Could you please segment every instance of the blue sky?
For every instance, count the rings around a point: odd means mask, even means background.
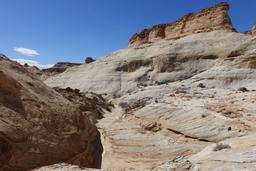
[[[86,56],[90,56],[98,58],[118,49],[127,47],[127,42],[130,36],[146,27],[149,27],[155,24],[162,23],[168,23],[177,19],[189,12],[199,12],[202,8],[209,7],[221,1],[219,0],[0,0],[0,19],[1,23],[0,32],[0,52],[5,54],[13,59],[17,58],[21,59],[30,60],[43,64],[53,64],[60,61],[83,62]],[[256,21],[256,14],[255,10],[256,4],[256,0],[228,0],[227,2],[231,5],[230,14],[233,24],[238,31],[244,31],[250,29]],[[34,51],[25,52],[28,49],[33,49]],[[30,53],[30,57],[25,55]]]

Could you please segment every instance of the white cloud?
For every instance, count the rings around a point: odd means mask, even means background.
[[[14,48],[14,52],[15,51],[23,55],[31,57],[35,56],[39,56],[40,55],[36,50],[20,47],[16,48]]]
[[[16,61],[23,65],[26,64],[30,65],[31,66],[35,66],[41,69],[44,69],[52,67],[54,64],[41,64],[36,61],[32,60],[22,59],[13,59],[11,60]]]

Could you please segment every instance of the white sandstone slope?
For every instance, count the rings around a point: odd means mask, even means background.
[[[113,53],[93,63],[83,65],[76,67],[72,67],[63,73],[50,78],[44,82],[50,86],[67,87],[77,88],[83,91],[93,91],[99,93],[107,93],[121,95],[134,91],[141,85],[151,85],[157,83],[178,81],[193,77],[192,79],[198,79],[203,78],[210,81],[212,86],[221,87],[236,87],[242,86],[242,82],[237,83],[233,82],[236,78],[243,79],[253,85],[254,74],[253,63],[253,54],[255,53],[256,41],[252,36],[248,36],[240,33],[217,31],[197,34],[176,40],[162,40],[152,44],[147,44],[134,48],[123,49]],[[227,57],[232,53],[237,51],[243,54],[236,54],[232,57]],[[241,56],[238,60],[236,55]]]
[[[97,125],[101,133],[101,137],[104,148],[102,163],[102,169],[111,170],[190,170],[197,171],[204,170],[255,170],[256,166],[255,144],[254,137],[256,129],[255,123],[256,119],[256,39],[250,31],[246,34],[234,32],[231,22],[227,14],[228,7],[224,2],[214,7],[201,11],[200,15],[189,14],[171,25],[159,25],[134,36],[129,43],[130,48],[123,49],[112,53],[92,63],[70,68],[64,72],[49,78],[45,82],[48,86],[65,88],[67,87],[76,88],[84,92],[90,91],[102,94],[114,104],[114,108],[104,115]],[[166,28],[175,27],[177,31],[169,29],[169,36],[177,35],[179,39],[168,40],[162,33]],[[218,19],[218,23],[228,22],[216,27],[209,23],[210,19]],[[185,25],[186,32],[182,32],[182,25],[187,24],[187,18],[193,25]],[[196,26],[196,22],[200,18],[200,23]],[[189,35],[184,37],[182,33]],[[150,42],[153,36],[154,41]]]
[[[234,168],[237,164],[241,168],[248,165],[239,160],[234,164],[221,159],[217,162],[205,155],[198,153],[207,146],[217,143],[230,139],[235,140],[242,136],[249,136],[255,133],[256,109],[254,103],[256,96],[255,88],[256,82],[256,39],[251,36],[233,32],[213,31],[214,32],[194,34],[177,40],[161,40],[151,44],[146,44],[133,48],[122,49],[107,56],[93,63],[71,68],[63,73],[46,80],[46,84],[52,86],[77,88],[83,91],[91,91],[99,93],[106,93],[107,97],[115,104],[115,109],[98,122],[98,126],[102,134],[102,141],[104,148],[102,168],[112,170],[132,169],[139,170],[149,169],[154,170],[169,170],[173,169],[188,170],[212,170],[222,162],[223,166],[218,166],[220,170]],[[232,144],[228,155],[232,155],[234,151],[243,150]],[[253,159],[247,168],[251,171],[256,162],[256,156],[252,155]],[[217,152],[210,150],[213,156],[224,155],[225,151]],[[253,150],[253,146],[247,146],[248,150]],[[241,87],[247,87],[241,89],[237,91]],[[205,161],[202,165],[200,161]]]

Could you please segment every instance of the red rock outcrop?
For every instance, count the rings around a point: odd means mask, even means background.
[[[168,24],[162,24],[154,26],[149,29],[145,29],[141,32],[134,35],[132,37],[129,41],[128,46],[131,47],[135,47],[142,44],[154,42],[160,39],[166,38],[167,39],[175,39],[183,37],[189,35],[197,33],[214,31],[215,30],[219,30],[234,31],[231,20],[228,14],[229,6],[226,2],[222,2],[210,8],[203,9],[200,13],[196,14],[194,13],[190,13],[184,16],[180,19],[172,23]]]

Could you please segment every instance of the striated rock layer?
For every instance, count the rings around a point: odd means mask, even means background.
[[[64,72],[46,80],[45,83],[53,87],[66,87],[77,88],[84,92],[91,91],[101,94],[106,93],[117,97],[141,89],[148,86],[159,85],[187,79],[195,79],[196,77],[204,79],[210,86],[214,86],[220,88],[238,88],[242,86],[248,86],[253,89],[255,81],[254,58],[255,39],[251,36],[245,35],[241,33],[220,31],[214,31],[207,33],[203,33],[192,35],[176,40],[162,40],[149,45],[145,45],[138,48],[129,48],[120,50],[88,65],[86,64],[68,69]],[[235,81],[237,80],[245,80],[243,81]]]
[[[74,103],[47,86],[36,78],[33,74],[29,73],[24,67],[3,57],[0,57],[0,146],[0,171],[20,171],[27,170],[46,165],[62,162],[67,162],[87,167],[100,168],[101,164],[101,159],[102,147],[100,141],[100,135],[95,126],[86,115],[86,111],[95,111],[98,109],[90,110],[80,109]]]
[[[208,32],[218,30],[235,31],[232,25],[231,20],[228,14],[229,6],[226,2],[222,2],[210,8],[203,9],[200,13],[196,14],[194,13],[190,13],[186,15],[180,19],[172,23],[168,24],[162,24],[154,26],[149,29],[145,29],[141,32],[134,35],[132,37],[129,41],[128,46],[131,47],[135,47],[139,45],[147,43],[151,43],[165,38],[170,39],[175,39],[183,37],[189,35],[197,33]]]
[[[70,87],[79,89],[84,92],[89,91],[105,94],[107,98],[112,100],[115,107],[110,113],[106,113],[97,125],[102,135],[102,141],[104,148],[102,164],[102,169],[117,170],[127,169],[142,170],[146,169],[153,170],[164,170],[172,169],[189,170],[199,168],[213,168],[217,166],[224,169],[235,168],[232,162],[214,162],[209,163],[205,162],[201,165],[201,161],[207,161],[208,156],[202,155],[205,159],[192,160],[192,157],[208,146],[214,146],[218,143],[223,143],[227,140],[255,134],[255,105],[256,65],[255,61],[256,51],[256,41],[254,37],[240,33],[221,31],[214,31],[207,33],[201,33],[184,37],[177,40],[164,40],[134,48],[123,49],[113,53],[89,65],[83,65],[71,68],[60,74],[46,80],[45,83],[53,87]],[[240,149],[236,146],[231,144],[230,156]],[[252,170],[255,165],[256,157],[252,154],[253,162],[247,166]],[[215,151],[211,148],[213,155],[223,154],[226,150]],[[252,150],[254,146],[247,146]],[[225,163],[225,166],[218,163]]]

